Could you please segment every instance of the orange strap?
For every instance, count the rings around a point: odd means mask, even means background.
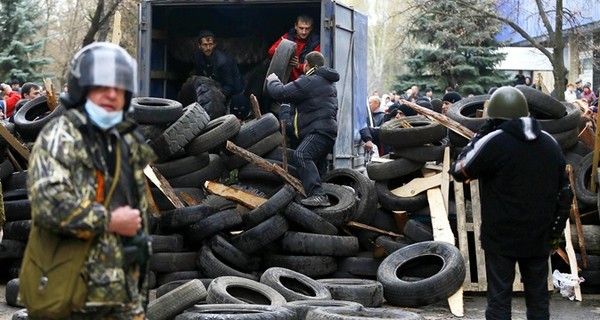
[[[98,203],[103,203],[104,197],[104,181],[105,183],[104,177],[101,171],[97,169],[96,170],[96,177],[98,184],[97,183],[96,196],[96,200],[94,200]]]

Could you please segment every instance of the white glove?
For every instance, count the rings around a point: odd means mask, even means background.
[[[275,80],[279,81],[279,80],[278,76],[274,73],[272,73],[267,77],[267,81],[271,81]]]

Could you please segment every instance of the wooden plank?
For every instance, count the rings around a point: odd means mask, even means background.
[[[176,208],[181,208],[185,207],[181,200],[177,196],[170,185],[170,184],[159,172],[154,166],[148,164],[143,171],[153,184],[155,184],[173,205]]]
[[[259,206],[267,201],[267,199],[263,198],[247,192],[229,187],[220,183],[209,181],[205,181],[204,187],[211,193],[221,196],[225,198],[242,204],[249,208],[253,209]]]
[[[122,36],[121,27],[121,15],[119,10],[116,10],[114,14],[113,21],[113,26],[111,42],[118,45],[120,44],[121,36]]]
[[[470,182],[471,198],[471,204],[473,220],[473,228],[475,243],[475,252],[476,256],[477,268],[478,286],[481,291],[487,291],[487,279],[485,263],[485,257],[483,249],[481,247],[480,237],[481,219],[481,208],[479,186],[479,181],[475,180]]]
[[[28,161],[29,155],[29,150],[18,141],[6,128],[3,123],[0,123],[0,136],[2,136],[17,153],[26,161]]]
[[[402,186],[391,190],[391,193],[397,196],[402,197],[412,197],[429,189],[437,187],[441,185],[442,181],[442,172],[429,177],[419,178],[413,179],[409,182]]]
[[[449,200],[450,194],[449,196],[450,186],[450,174],[449,176],[451,162],[450,157],[450,148],[446,147],[444,150],[444,154],[441,173],[442,175],[441,190],[444,201],[446,212],[449,212]]]
[[[384,235],[388,235],[394,237],[398,237],[402,235],[393,232],[381,229],[374,227],[361,223],[354,221],[350,221],[345,225],[347,226],[359,229],[371,231],[379,233]]]
[[[399,230],[403,230],[409,218],[408,213],[405,211],[392,211],[393,213],[395,222],[398,229]]]
[[[251,104],[255,119],[260,119],[262,116],[259,103],[255,95],[251,93],[250,98]]]
[[[456,207],[457,225],[458,241],[459,249],[464,259],[465,263],[466,270],[467,270],[465,279],[463,285],[469,290],[474,291],[478,291],[470,287],[472,282],[470,270],[471,269],[470,262],[470,258],[468,240],[468,234],[466,214],[465,202],[463,184],[455,181],[453,185],[454,185],[455,202]]]
[[[566,251],[569,258],[570,264],[569,262],[571,274],[576,278],[579,278],[577,262],[575,253],[571,238],[571,234],[570,225],[569,219],[567,219],[566,226],[564,230],[565,235],[566,247]],[[581,289],[579,285],[574,286],[575,294],[575,299],[578,301],[582,301]]]
[[[590,181],[590,186],[589,190],[593,193],[596,193],[596,186],[597,178],[596,178],[598,167],[598,162],[600,159],[600,130],[596,130],[596,133],[594,143],[593,154],[592,167]]]
[[[419,106],[415,103],[401,99],[401,103],[407,105],[418,113],[425,116],[429,119],[438,123],[444,126],[462,136],[470,140],[475,136],[474,132],[452,119],[451,119],[444,115],[427,108]]]

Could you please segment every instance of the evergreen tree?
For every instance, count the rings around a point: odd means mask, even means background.
[[[3,33],[0,33],[0,81],[6,81],[12,79],[18,79],[22,82],[27,81],[39,81],[44,75],[38,73],[40,67],[49,63],[51,59],[40,57],[39,53],[42,48],[45,39],[37,39],[38,31],[42,25],[37,22],[40,14],[39,6],[39,2],[31,0],[0,0],[0,29]]]
[[[504,72],[494,70],[495,67],[505,56],[496,51],[502,45],[494,38],[501,29],[501,25],[492,19],[472,17],[467,19],[461,12],[461,7],[452,1],[427,1],[427,5],[422,7],[422,12],[415,17],[415,22],[408,32],[418,44],[415,48],[410,50],[410,58],[405,61],[410,73],[398,75],[396,88],[401,92],[413,85],[433,87],[435,92],[442,92],[447,87],[452,87],[463,95],[472,94],[484,94],[492,87],[510,84],[510,80]],[[486,5],[495,5],[488,0]]]

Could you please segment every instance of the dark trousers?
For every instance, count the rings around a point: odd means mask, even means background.
[[[548,272],[548,257],[523,257],[519,258],[493,254],[485,253],[486,263],[486,270],[488,286],[487,296],[488,304],[485,315],[487,320],[506,319],[511,319],[511,309],[512,287],[515,276],[515,268],[518,262],[524,286],[527,311],[527,319],[549,319],[549,296],[547,284]]]
[[[321,183],[320,174],[325,174],[326,168],[327,154],[332,150],[335,140],[320,134],[309,134],[302,140],[294,152],[294,163],[297,167],[298,178],[301,180],[307,196],[318,195],[325,195]]]

